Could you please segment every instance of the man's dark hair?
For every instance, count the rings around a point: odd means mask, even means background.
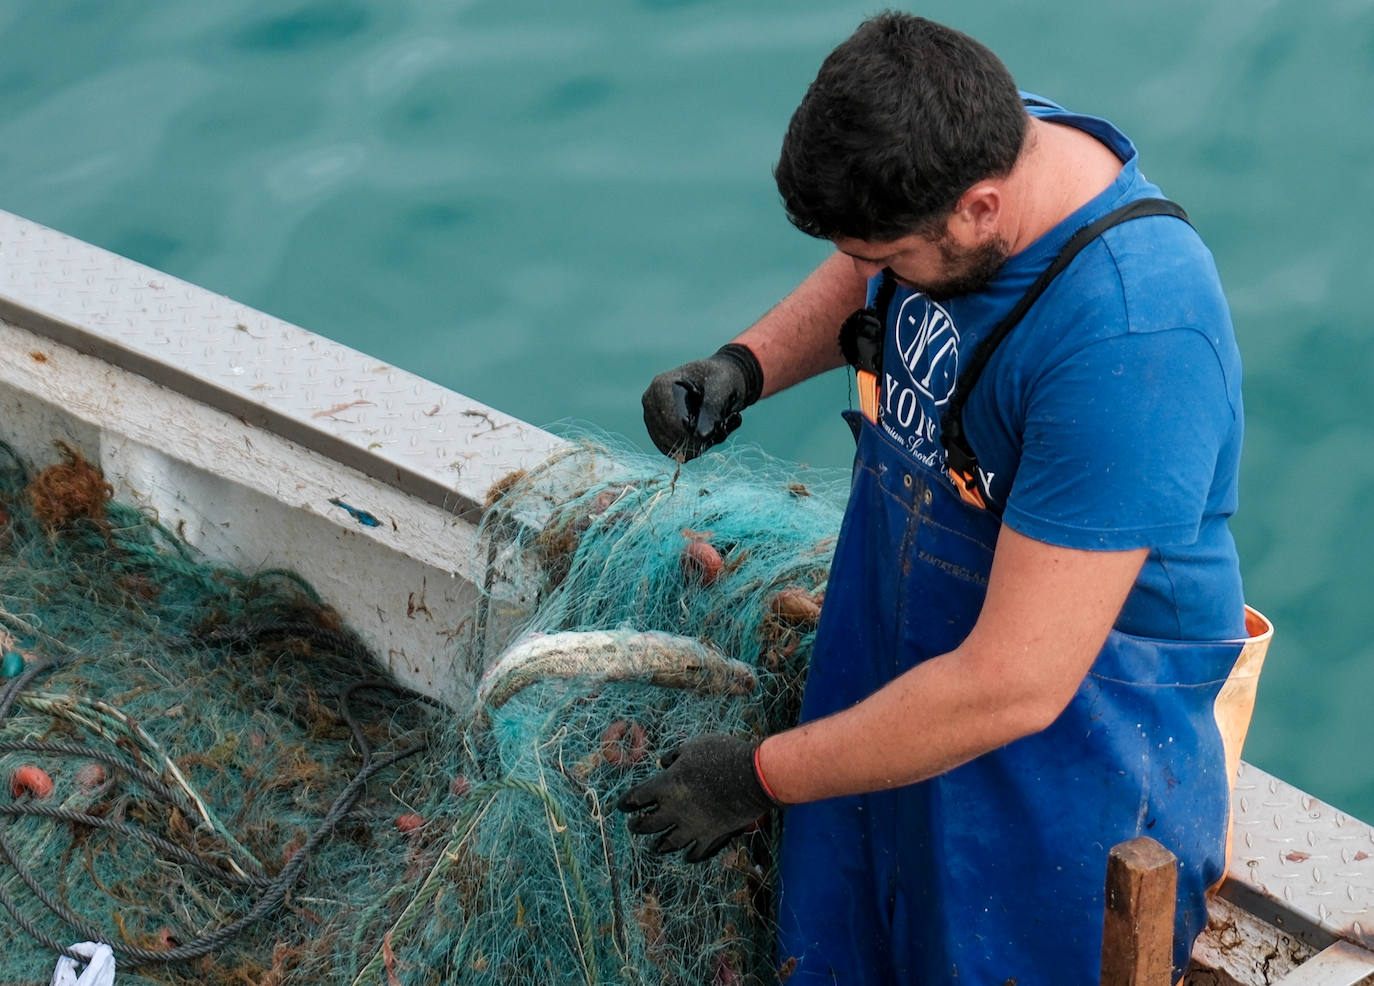
[[[994,53],[970,37],[927,19],[888,11],[866,21],[828,56],[791,120],[774,173],[789,219],[799,230],[820,238],[846,237],[883,242],[930,230],[954,207],[962,193],[978,181],[1007,174],[1019,155],[1029,122],[1011,74]]]

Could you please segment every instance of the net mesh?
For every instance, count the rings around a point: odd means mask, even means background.
[[[774,824],[765,824],[701,866],[653,854],[612,808],[622,792],[652,772],[657,757],[692,735],[716,731],[761,736],[795,717],[847,478],[773,462],[750,450],[710,456],[682,468],[582,434],[565,454],[496,485],[483,520],[483,544],[495,545],[503,571],[523,573],[486,591],[474,616],[492,660],[471,708],[447,709],[397,686],[344,621],[290,572],[239,573],[208,563],[152,518],[112,500],[103,476],[69,448],[59,463],[34,474],[8,450],[0,458],[0,643],[6,656],[0,698],[0,900],[14,929],[0,957],[0,983],[45,982],[60,951],[79,941],[109,941],[120,959],[120,983],[764,984],[786,975],[773,956]]]

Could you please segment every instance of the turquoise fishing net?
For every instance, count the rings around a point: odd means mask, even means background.
[[[543,467],[498,482],[483,520],[482,542],[507,578],[492,581],[472,618],[479,632],[452,645],[479,648],[488,669],[480,704],[446,709],[396,686],[340,615],[289,572],[240,573],[213,565],[148,516],[99,496],[99,476],[72,453],[55,485],[10,455],[0,455],[0,626],[6,650],[25,656],[21,673],[0,680],[0,898],[12,930],[0,958],[0,983],[46,982],[61,947],[88,940],[107,940],[119,954],[119,983],[638,984],[773,984],[784,974],[773,953],[775,820],[742,837],[705,865],[653,854],[612,808],[622,792],[653,772],[656,758],[690,736],[714,730],[762,736],[794,718],[848,478],[775,462],[747,449],[682,466],[583,434]],[[35,768],[53,785],[47,796],[13,778]]]

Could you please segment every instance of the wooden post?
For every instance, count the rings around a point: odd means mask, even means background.
[[[1177,886],[1177,860],[1173,854],[1153,839],[1144,836],[1116,845],[1109,854],[1106,876],[1101,986],[1172,986],[1172,949]]]

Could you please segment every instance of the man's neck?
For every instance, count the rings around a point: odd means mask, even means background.
[[[1110,186],[1121,170],[1122,162],[1108,147],[1084,131],[1031,117],[1023,152],[1003,185],[1014,208],[1005,213],[1004,237],[1012,246],[1012,253],[1019,253],[1079,208]]]

